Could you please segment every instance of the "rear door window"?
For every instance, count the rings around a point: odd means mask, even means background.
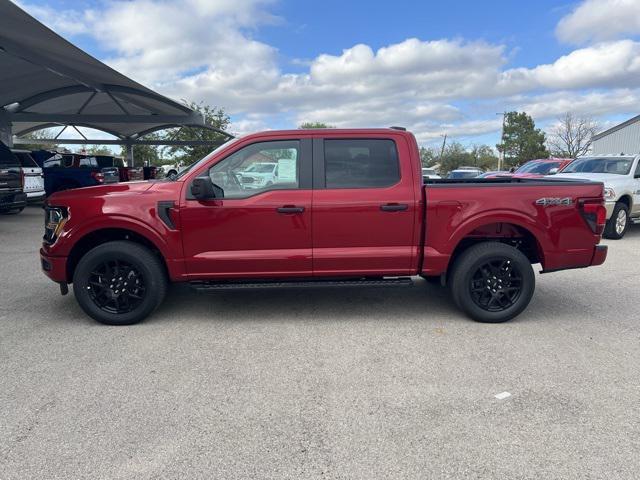
[[[325,172],[326,188],[330,189],[351,188],[381,188],[391,186],[399,182],[400,178],[400,172],[397,149],[394,141],[387,139],[326,139],[324,143]]]

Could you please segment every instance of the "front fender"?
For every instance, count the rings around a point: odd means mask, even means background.
[[[87,235],[100,230],[111,229],[122,229],[131,231],[145,238],[153,244],[161,253],[166,259],[175,257],[166,238],[160,232],[144,222],[131,216],[114,214],[106,214],[95,218],[91,218],[71,227],[69,230],[64,230],[56,244],[60,243],[55,255],[67,256],[70,253],[75,244]]]

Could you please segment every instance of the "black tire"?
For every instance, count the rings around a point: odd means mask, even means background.
[[[529,304],[535,289],[535,275],[530,262],[526,256],[514,247],[497,242],[483,242],[467,249],[457,258],[452,268],[449,284],[455,304],[474,320],[487,323],[498,323],[507,321],[519,315]]]
[[[112,325],[128,325],[140,322],[153,312],[161,303],[166,294],[168,281],[161,260],[148,249],[136,243],[125,241],[113,241],[99,245],[88,252],[80,259],[73,276],[73,286],[74,294],[81,307],[89,316],[102,323]]]
[[[176,170],[172,169],[171,171],[170,169],[166,176],[168,177],[175,176],[176,176],[178,172]]]
[[[622,239],[628,230],[629,222],[629,209],[627,205],[621,202],[617,202],[610,218],[607,222],[603,235],[606,238],[616,240]],[[624,223],[622,227],[620,226],[619,221]],[[624,212],[624,217],[622,217],[622,212]]]

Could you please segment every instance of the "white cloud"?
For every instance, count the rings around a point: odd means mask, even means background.
[[[527,68],[507,68],[509,53],[505,45],[458,39],[423,40],[412,38],[374,50],[367,44],[354,45],[337,54],[322,53],[305,62],[297,62],[301,74],[283,71],[277,49],[252,37],[260,26],[284,21],[270,14],[271,0],[185,0],[169,2],[158,0],[119,0],[82,12],[65,12],[27,5],[27,10],[62,33],[91,35],[110,56],[106,61],[125,74],[173,98],[207,102],[212,105],[224,106],[234,119],[232,131],[242,133],[276,127],[293,127],[305,121],[320,121],[339,126],[379,126],[402,125],[412,129],[421,141],[437,140],[443,132],[456,136],[467,137],[499,131],[500,121],[494,113],[508,109],[525,109],[538,120],[550,119],[567,110],[581,109],[593,116],[637,109],[638,91],[634,90],[640,77],[640,43],[630,40],[610,41],[574,50],[550,63]],[[596,1],[587,0],[560,23],[557,30],[566,33]],[[75,18],[80,25],[69,26]]]
[[[635,35],[640,34],[640,1],[636,0],[585,0],[568,15],[561,19],[556,29],[556,36],[562,41],[567,43],[580,44],[592,41],[600,41],[617,39],[627,35]]]
[[[501,74],[497,92],[523,92],[540,88],[549,89],[575,89],[584,88],[634,86],[638,84],[638,80],[640,73],[640,43],[629,40],[616,41],[618,42],[602,43],[594,46],[576,50],[558,59],[552,64],[541,65],[531,69],[519,68],[508,70]]]
[[[88,28],[89,20],[87,11],[60,10],[44,5],[39,5],[27,3],[21,1],[13,0],[18,6],[27,11],[33,16],[43,22],[50,28],[60,34],[65,35],[75,35],[88,33]]]

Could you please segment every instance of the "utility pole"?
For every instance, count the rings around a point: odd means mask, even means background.
[[[502,170],[504,163],[504,144],[503,144],[505,124],[505,120],[507,112],[502,112],[500,113],[496,113],[496,115],[502,115],[502,127],[500,141],[501,148],[500,149],[498,159],[498,171]]]
[[[444,138],[442,146],[440,156],[440,160],[439,158],[440,163],[442,162],[442,158],[444,153],[445,146],[446,146],[447,135],[446,132],[443,136]]]

